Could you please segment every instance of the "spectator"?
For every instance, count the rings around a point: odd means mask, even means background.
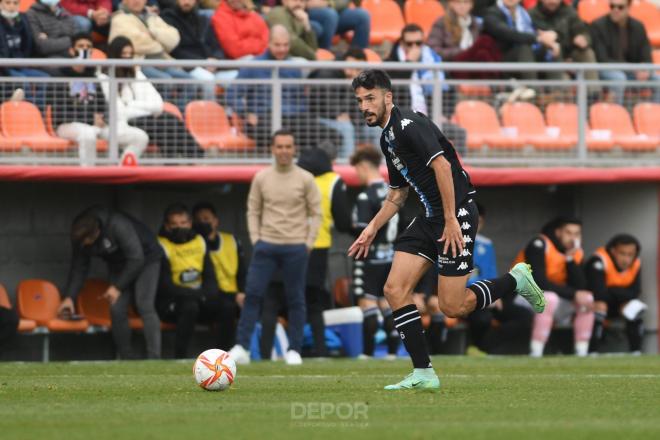
[[[246,270],[245,259],[241,242],[232,234],[219,230],[219,219],[215,208],[210,203],[202,202],[195,205],[193,209],[193,227],[195,231],[204,237],[218,283],[220,310],[217,347],[224,350],[229,350],[236,342],[236,335],[237,319],[245,298],[245,286]]]
[[[638,240],[633,236],[626,234],[619,234],[612,238],[605,247],[598,248],[586,264],[586,275],[589,289],[594,293],[595,323],[590,347],[591,351],[598,352],[603,336],[604,321],[608,317],[613,318],[621,316],[626,320],[626,330],[630,351],[637,354],[641,353],[644,330],[642,316],[647,306],[638,299],[641,293],[641,261],[639,256],[641,248]]]
[[[77,24],[80,31],[88,33],[93,30],[103,35],[108,35],[112,8],[112,4],[111,0],[61,0],[61,6],[72,15]]]
[[[568,320],[574,315],[575,355],[586,357],[594,323],[593,302],[593,294],[586,289],[586,280],[581,267],[583,252],[580,246],[582,230],[581,223],[578,219],[567,217],[558,217],[544,226],[540,234],[533,238],[519,254],[516,261],[525,261],[532,266],[534,279],[544,293],[547,304],[544,311],[540,314],[535,315],[531,345],[531,356],[536,357],[542,356],[555,319],[560,322]]]
[[[248,198],[248,228],[254,249],[247,276],[245,304],[239,321],[237,343],[230,351],[237,363],[249,363],[250,356],[247,350],[257,320],[264,295],[275,272],[279,269],[282,276],[287,298],[290,349],[285,356],[286,363],[292,365],[302,364],[301,351],[306,311],[304,293],[308,255],[315,242],[321,219],[321,198],[313,176],[293,163],[296,147],[293,134],[285,130],[278,130],[273,134],[271,150],[276,163],[258,172],[252,182]]]
[[[568,5],[561,0],[541,0],[529,12],[536,29],[557,32],[557,41],[560,47],[560,53],[559,60],[567,62],[596,63],[596,58],[591,45],[591,39],[588,27],[578,16],[574,8]],[[585,77],[589,80],[598,80],[597,71],[585,71]]]
[[[428,36],[427,44],[433,50],[445,61],[466,62],[496,62],[501,60],[501,55],[498,47],[493,38],[485,34],[480,34],[484,20],[471,14],[473,0],[451,0],[446,14],[435,22]],[[450,76],[457,78],[493,78],[492,72],[463,72],[451,71]]]
[[[333,171],[330,156],[319,147],[301,152],[298,162],[298,166],[312,174],[321,196],[321,223],[316,240],[309,256],[305,296],[307,308],[307,320],[311,327],[314,340],[314,351],[316,356],[323,357],[328,355],[325,345],[325,327],[323,317],[323,311],[326,304],[331,304],[330,295],[326,288],[329,256],[330,249],[332,245],[332,229],[341,232],[349,232],[351,228],[351,214],[348,203],[345,183],[339,175]]]
[[[341,35],[352,30],[354,34],[350,44],[363,49],[369,47],[370,25],[370,16],[368,12],[359,6],[360,1],[354,2],[350,0],[308,0],[306,5],[311,25],[316,35],[319,47],[330,50],[334,35]],[[349,6],[353,3],[356,7],[351,8]]]
[[[550,30],[536,30],[528,13],[520,4],[520,0],[498,0],[496,4],[488,9],[484,18],[484,32],[496,40],[502,53],[502,60],[506,62],[540,62],[557,60],[561,54],[561,49],[557,39],[557,32]],[[521,78],[533,80],[538,78],[538,71],[528,71],[520,72]],[[549,79],[561,79],[561,72],[548,72],[543,75]]]
[[[228,59],[236,59],[261,55],[268,48],[269,33],[268,26],[261,16],[247,7],[246,0],[223,0],[216,10],[211,23],[218,41]]]
[[[433,94],[433,84],[419,84],[420,81],[432,80],[436,79],[435,70],[422,69],[413,71],[405,70],[395,70],[388,72],[392,79],[406,79],[411,80],[410,85],[396,87],[399,91],[397,95],[400,105],[409,107],[415,111],[428,115],[431,108],[430,102]],[[402,30],[400,39],[392,48],[390,55],[386,61],[422,63],[429,65],[439,64],[443,59],[424,43],[424,34],[422,28],[415,24],[408,24]],[[442,129],[447,138],[453,142],[457,151],[464,154],[466,150],[466,133],[464,129],[450,122],[443,115]],[[443,71],[438,71],[438,79],[444,79]],[[449,109],[447,113],[451,113],[454,109]]]
[[[189,60],[215,60],[224,58],[217,40],[207,25],[207,19],[198,14],[197,5],[197,0],[177,0],[175,6],[164,10],[161,15],[162,19],[178,31],[181,36],[180,42],[171,53],[174,58]],[[235,70],[230,71],[222,70],[218,71],[213,68],[197,67],[193,69],[188,69],[188,73],[195,79],[204,81],[203,89],[204,99],[209,100],[215,100],[215,80],[232,79],[239,73]]]
[[[119,87],[117,105],[118,126],[124,122],[137,127],[146,132],[151,142],[156,144],[162,153],[167,157],[200,157],[204,154],[202,150],[187,130],[183,122],[171,113],[163,111],[163,99],[156,89],[147,79],[138,67],[128,67],[126,68],[116,68],[116,76],[122,80]],[[134,59],[134,51],[131,41],[122,36],[117,36],[109,46],[108,55],[110,59]],[[106,82],[102,83],[107,86]]]
[[[644,25],[639,21],[629,16],[631,0],[610,0],[610,13],[592,22],[591,27],[591,35],[596,58],[599,63],[652,63],[651,46]],[[657,81],[658,77],[653,71],[640,70],[634,71],[604,70],[598,72],[601,80],[618,81],[621,83],[607,88],[614,94],[614,99],[620,104],[624,102],[625,80],[652,81]],[[656,84],[653,88],[653,98],[654,102],[660,102],[660,89]]]
[[[73,17],[59,6],[59,0],[39,0],[32,5],[26,14],[32,33],[34,43],[36,47],[36,56],[47,58],[68,58],[71,45],[71,39],[78,31],[78,27]]]
[[[19,12],[19,0],[0,0],[0,58],[30,58],[36,55],[36,49],[33,43],[32,31],[25,15]],[[7,68],[0,68],[0,74],[15,77],[49,77],[48,73],[41,70],[27,67],[11,67]],[[35,94],[30,93],[33,88],[31,84],[27,83],[23,86],[28,92],[28,99],[36,102],[39,106],[43,108],[45,99],[44,95],[46,84],[35,84]],[[7,84],[2,84],[3,89]]]
[[[295,84],[283,84],[282,89],[282,103],[281,107],[282,125],[290,128],[294,132],[298,143],[303,149],[329,142],[335,146],[340,144],[339,134],[323,125],[308,111],[309,107],[303,86]],[[238,84],[229,88],[226,97],[226,101],[231,108],[245,119],[246,132],[251,138],[256,139],[258,144],[264,145],[265,141],[268,137],[271,130],[271,85],[248,84]],[[259,60],[292,60],[289,56],[289,35],[286,29],[280,25],[275,25],[271,30],[268,51],[255,59]],[[268,80],[272,78],[271,68],[246,68],[239,71],[238,79],[259,79]],[[287,79],[302,79],[302,72],[298,69],[279,68],[278,73],[280,78]]]
[[[479,350],[492,354],[520,354],[521,346],[525,353],[529,346],[529,337],[535,315],[526,302],[516,294],[503,297],[485,309],[472,312],[467,318],[470,330],[470,335],[473,343]],[[478,233],[475,240],[474,253],[474,270],[469,280],[468,285],[481,280],[492,279],[497,273],[494,245],[491,240],[481,234],[486,221],[486,210],[481,204],[477,203],[479,214]],[[494,320],[498,323],[497,327],[490,325]]]
[[[75,300],[88,274],[92,257],[100,257],[108,264],[110,285],[103,296],[110,304],[113,337],[120,357],[124,359],[131,359],[131,333],[128,320],[129,305],[135,304],[138,312],[144,323],[144,334],[148,358],[153,359],[161,358],[161,343],[160,322],[154,306],[158,282],[158,277],[162,252],[154,235],[147,226],[127,214],[100,207],[91,207],[81,213],[74,219],[71,230],[71,238],[73,253],[70,270],[59,313],[65,315],[74,313]]]
[[[272,33],[272,28],[276,25],[281,25],[288,31],[290,42],[290,48],[289,52],[292,57],[301,57],[310,60],[315,60],[318,47],[316,35],[313,31],[309,17],[304,7],[304,0],[282,0],[282,6],[277,6],[271,9],[266,18]]]
[[[162,321],[176,323],[175,350],[175,358],[185,358],[189,355],[188,348],[197,322],[221,323],[221,309],[223,305],[218,289],[218,284],[209,253],[204,238],[195,232],[192,227],[192,218],[186,206],[176,202],[165,210],[162,227],[158,236],[158,240],[164,251],[161,267],[158,294],[156,300],[156,306]]]

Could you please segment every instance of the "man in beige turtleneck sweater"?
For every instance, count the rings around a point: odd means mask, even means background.
[[[254,247],[252,259],[248,271],[246,285],[246,296],[238,327],[237,345],[229,351],[237,363],[250,363],[249,351],[250,339],[258,318],[263,297],[276,270],[281,270],[288,306],[289,335],[290,349],[285,355],[286,364],[297,365],[303,363],[300,356],[306,312],[304,294],[308,256],[316,238],[321,219],[321,197],[312,174],[298,167],[293,162],[296,151],[294,135],[288,130],[279,130],[272,136],[271,149],[275,164],[257,173],[252,183],[248,199],[248,229]]]

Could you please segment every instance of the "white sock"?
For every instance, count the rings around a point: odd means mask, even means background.
[[[575,352],[576,356],[583,357],[588,356],[589,341],[576,341],[575,344]]]
[[[530,346],[530,356],[532,357],[539,358],[543,356],[544,349],[545,345],[545,343],[538,341],[532,340]]]

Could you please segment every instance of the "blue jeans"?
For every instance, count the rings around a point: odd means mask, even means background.
[[[92,31],[93,23],[89,18],[83,16],[77,15],[72,15],[71,17],[76,24],[78,32],[83,33],[89,33]]]
[[[319,48],[330,49],[332,44],[332,39],[336,32],[339,20],[339,16],[336,10],[327,6],[326,8],[314,8],[308,9],[310,24],[315,34],[316,34]]]
[[[335,34],[343,34],[349,31],[353,31],[354,35],[350,46],[365,48],[369,46],[370,22],[370,15],[364,8],[345,9],[338,13],[334,8],[313,8],[308,10],[311,25],[317,37],[319,47],[325,49],[330,49],[332,44],[332,39]]]
[[[602,80],[617,81],[621,81],[621,84],[607,86],[610,91],[615,95],[615,100],[618,104],[623,105],[625,92],[626,83],[628,80],[632,81],[636,81],[635,72],[625,71],[610,70],[608,71],[599,71],[599,78]],[[653,94],[652,102],[660,103],[660,84],[652,86]],[[658,76],[652,71],[648,81],[658,81]]]
[[[340,133],[342,137],[342,144],[336,156],[342,158],[351,156],[355,150],[355,129],[353,125],[350,121],[339,121],[335,119],[319,118],[319,122],[324,125]]]
[[[246,296],[237,331],[237,343],[249,350],[251,337],[260,314],[261,307],[270,282],[277,269],[281,272],[288,308],[288,328],[290,348],[300,353],[302,348],[303,330],[306,319],[305,287],[308,253],[305,244],[289,245],[282,245],[265,242],[260,240],[255,245],[251,262],[248,270],[246,282]]]
[[[23,87],[27,100],[32,102],[36,105],[43,111],[45,110],[46,100],[46,92],[48,83],[36,83],[24,82]],[[8,71],[10,77],[27,77],[40,78],[51,77],[48,73],[37,69],[27,68],[10,68]]]

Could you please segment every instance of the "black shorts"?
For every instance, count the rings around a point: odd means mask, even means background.
[[[356,300],[363,298],[375,299],[384,297],[383,289],[391,268],[391,260],[358,260],[353,263],[353,273],[351,286],[351,290]]]
[[[421,256],[436,264],[438,276],[463,276],[473,272],[473,253],[479,219],[478,210],[475,202],[471,198],[456,209],[457,219],[462,230],[465,243],[464,252],[455,258],[451,258],[451,249],[446,256],[442,253],[445,242],[439,242],[444,230],[444,220],[435,220],[420,216],[416,217],[408,226],[406,230],[398,237],[395,246],[395,250]]]

